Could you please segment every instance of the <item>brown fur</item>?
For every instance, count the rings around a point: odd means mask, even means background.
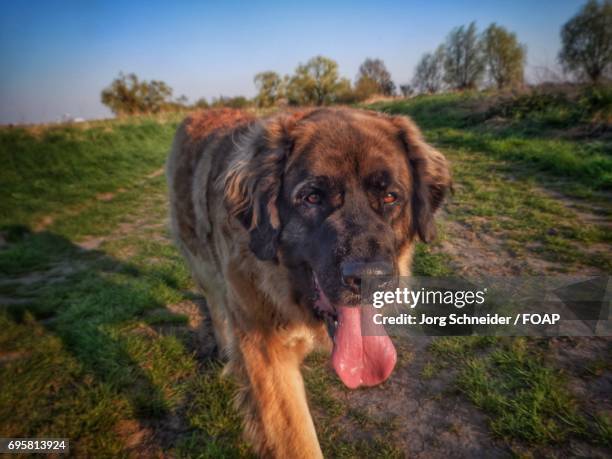
[[[417,128],[408,119],[349,109],[322,109],[283,113],[258,121],[243,112],[226,110],[204,112],[188,118],[178,130],[167,166],[171,212],[171,223],[176,242],[189,264],[196,282],[207,298],[219,348],[228,360],[226,369],[242,385],[237,402],[244,416],[245,433],[257,454],[268,457],[322,457],[308,406],[300,369],[301,361],[317,345],[329,348],[330,343],[323,324],[310,309],[296,299],[294,273],[287,267],[288,255],[278,246],[284,218],[278,203],[287,199],[288,185],[282,177],[291,168],[299,170],[305,160],[313,170],[347,176],[355,160],[365,167],[387,161],[397,172],[399,182],[411,191],[410,215],[397,214],[389,237],[396,238],[398,274],[408,275],[415,236],[427,240],[433,237],[432,214],[439,205],[451,180],[444,157],[424,142]],[[330,224],[341,229],[347,222],[330,217]],[[350,158],[343,152],[358,151]]]
[[[228,108],[218,108],[197,112],[188,118],[186,126],[186,130],[190,140],[193,141],[201,140],[209,135],[214,131],[221,131],[234,128],[239,125],[248,123],[254,120],[254,116],[246,112],[240,110]]]

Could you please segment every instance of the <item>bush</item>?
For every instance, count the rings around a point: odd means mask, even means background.
[[[544,124],[562,127],[578,123],[604,123],[609,124],[612,120],[612,86],[588,87],[565,85],[558,85],[556,86],[542,86],[529,91],[510,96],[501,96],[496,102],[486,113],[485,118],[490,118],[498,116],[515,120],[532,120]]]
[[[110,108],[118,116],[147,113],[157,113],[173,104],[171,97],[173,92],[172,88],[162,81],[154,80],[151,81],[141,80],[133,73],[126,75],[120,72],[120,75],[106,88],[101,92],[101,102]]]
[[[244,96],[240,96],[230,97],[221,96],[213,100],[210,106],[214,108],[223,107],[238,109],[245,108],[251,106],[252,102]]]

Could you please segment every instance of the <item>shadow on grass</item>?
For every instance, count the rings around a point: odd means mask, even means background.
[[[75,438],[103,436],[109,432],[95,432],[102,425],[116,429],[116,420],[138,418],[141,430],[157,425],[173,413],[181,402],[187,380],[197,373],[196,363],[178,336],[161,334],[147,324],[146,317],[149,312],[165,308],[167,300],[180,284],[167,270],[157,270],[155,266],[143,268],[118,260],[99,250],[85,250],[64,237],[47,231],[34,233],[23,227],[4,227],[2,234],[7,243],[0,250],[0,317],[4,325],[0,335],[0,355],[40,355],[40,365],[33,367],[23,359],[5,362],[0,359],[0,373],[7,387],[6,398],[0,398],[0,410],[7,418],[0,425],[10,430],[2,432],[14,436],[35,436],[57,424],[59,417],[64,417],[62,430],[54,430],[58,434]],[[76,409],[74,399],[83,389],[95,392],[96,409],[79,405]],[[61,366],[53,352],[62,354],[61,361],[75,361],[72,371]],[[57,383],[58,372],[70,372],[72,376]],[[93,454],[98,447],[82,445],[84,454]],[[168,323],[179,323],[174,316],[168,312]],[[49,345],[48,339],[59,339],[57,347]],[[134,434],[114,431],[116,437]],[[72,420],[79,418],[85,424],[77,426]],[[95,437],[92,444],[103,441]],[[171,444],[174,439],[163,439]]]

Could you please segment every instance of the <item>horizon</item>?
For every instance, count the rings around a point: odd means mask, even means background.
[[[9,3],[0,19],[0,55],[5,69],[0,86],[0,124],[53,122],[65,115],[87,119],[108,118],[114,116],[100,101],[100,93],[120,72],[133,73],[146,80],[159,79],[174,89],[173,97],[185,94],[191,104],[201,97],[238,96],[253,97],[256,92],[252,77],[259,72],[272,70],[282,75],[293,73],[296,66],[319,54],[338,61],[340,76],[354,81],[360,64],[368,57],[383,59],[397,86],[411,81],[416,63],[425,52],[433,51],[455,27],[475,21],[480,32],[493,21],[515,33],[519,41],[527,46],[526,79],[534,83],[543,68],[558,72],[557,57],[560,46],[560,27],[584,5],[584,0],[564,0],[552,2],[496,2],[439,0],[423,5],[416,2],[336,2],[332,5],[317,1],[297,6],[274,2],[241,4],[234,1],[219,5],[189,2],[175,5],[158,2],[124,5],[119,2],[92,2],[85,6],[71,0],[58,5],[36,1],[24,7]]]

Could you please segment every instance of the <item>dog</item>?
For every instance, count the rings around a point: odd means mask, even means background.
[[[435,237],[434,215],[451,185],[450,166],[443,155],[424,141],[420,132],[409,118],[350,108],[313,108],[282,112],[260,119],[246,112],[232,109],[213,109],[190,115],[178,128],[167,164],[171,228],[176,243],[187,261],[197,285],[207,299],[217,344],[227,361],[225,369],[240,385],[237,404],[244,417],[245,435],[257,455],[264,457],[321,458],[322,454],[309,410],[300,368],[303,358],[316,347],[331,348],[331,363],[342,382],[350,388],[378,385],[389,377],[396,363],[396,351],[389,337],[380,329],[375,336],[361,336],[360,283],[365,276],[408,276],[416,240],[427,242]]]

